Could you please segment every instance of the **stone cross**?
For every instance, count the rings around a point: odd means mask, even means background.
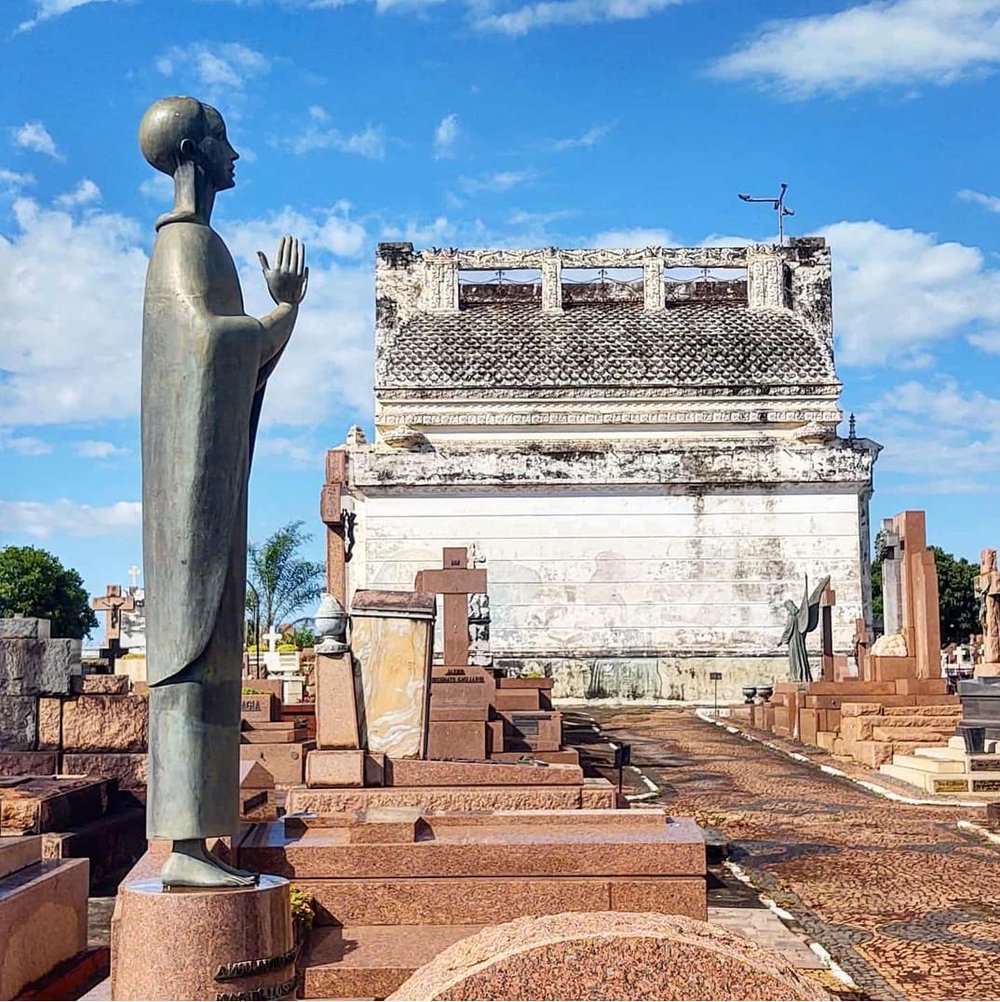
[[[130,585],[133,590],[138,587],[138,579],[141,574],[141,568],[134,565],[127,570],[130,578]]]
[[[113,641],[117,642],[121,635],[121,612],[133,612],[136,607],[135,598],[130,595],[123,596],[121,585],[107,585],[106,595],[93,597],[91,601],[91,606],[94,610],[105,612],[106,616],[106,645],[111,647]]]
[[[976,594],[980,601],[980,619],[983,631],[983,662],[988,663],[1000,663],[1000,573],[997,569],[997,554],[995,549],[984,549],[981,553],[980,573],[976,583]]]
[[[268,652],[276,652],[276,646],[282,639],[283,635],[275,629],[273,624],[269,627],[269,632],[263,635],[263,639],[268,642]]]
[[[443,567],[439,570],[422,570],[416,575],[415,590],[419,592],[443,594],[444,666],[466,666],[469,662],[469,638],[468,595],[487,592],[487,571],[469,569],[467,547],[444,547],[443,552]]]
[[[884,552],[882,566],[883,618],[883,630],[886,635],[902,632],[903,627],[902,614],[902,564],[901,541],[898,533],[894,530],[892,518],[883,521],[883,535]]]

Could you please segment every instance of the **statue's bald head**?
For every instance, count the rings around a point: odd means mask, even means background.
[[[232,164],[239,157],[228,142],[224,120],[216,109],[193,98],[177,96],[158,100],[147,109],[140,124],[139,135],[140,148],[146,160],[156,169],[172,176],[183,161],[195,161],[210,176],[217,190],[233,186]]]

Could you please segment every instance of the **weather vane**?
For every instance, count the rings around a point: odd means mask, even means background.
[[[750,203],[770,203],[776,212],[778,221],[778,242],[781,246],[784,242],[784,217],[795,215],[794,210],[785,206],[784,200],[788,185],[782,181],[780,188],[780,192],[777,198],[771,197],[753,197],[747,194],[740,193],[738,196],[742,201]]]

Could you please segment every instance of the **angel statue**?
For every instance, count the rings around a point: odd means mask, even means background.
[[[806,635],[815,630],[819,622],[819,607],[820,599],[830,582],[830,576],[825,576],[810,594],[806,575],[802,603],[799,607],[791,600],[786,600],[784,605],[788,613],[788,620],[780,643],[787,643],[789,647],[790,680],[801,682],[812,682],[813,678],[806,648]]]

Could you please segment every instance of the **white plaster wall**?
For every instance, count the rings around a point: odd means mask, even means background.
[[[409,590],[419,569],[440,566],[442,547],[475,544],[486,561],[492,610],[491,645],[495,657],[532,658],[668,657],[678,655],[781,656],[779,641],[786,619],[784,599],[801,599],[804,573],[812,584],[828,573],[838,597],[834,616],[835,648],[850,651],[855,621],[862,609],[858,501],[856,492],[825,489],[760,493],[718,492],[702,495],[651,492],[593,493],[518,490],[487,496],[432,494],[367,498],[359,502],[358,551],[349,566],[350,586]],[[810,648],[818,649],[819,631],[810,637]]]

